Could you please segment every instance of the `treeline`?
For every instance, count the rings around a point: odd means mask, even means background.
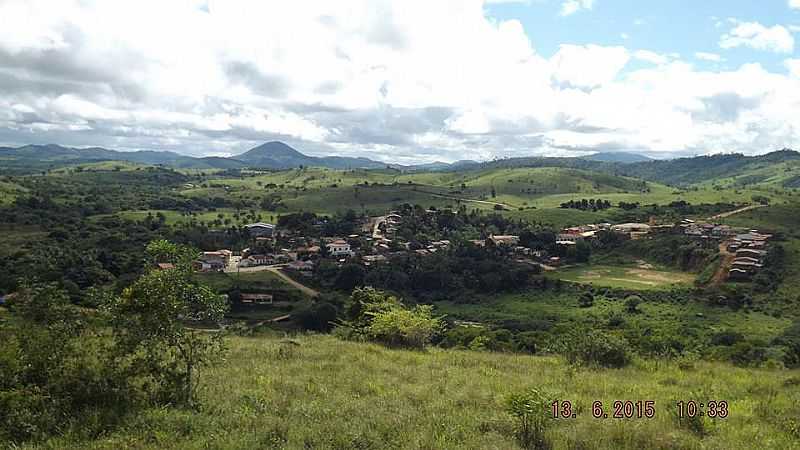
[[[196,407],[199,373],[205,367],[219,361],[223,350],[222,334],[202,331],[198,326],[216,326],[227,309],[227,300],[191,280],[191,263],[197,252],[193,249],[164,241],[155,241],[146,247],[149,262],[170,262],[176,266],[172,270],[149,270],[120,294],[97,292],[98,310],[78,308],[71,302],[68,293],[53,283],[26,280],[6,303],[12,314],[0,316],[0,339],[3,343],[0,353],[0,440],[14,447],[26,441],[45,439],[51,435],[70,433],[81,437],[102,435],[125,421],[143,407]]]
[[[560,208],[565,209],[576,209],[584,211],[595,211],[608,209],[612,207],[611,201],[599,199],[582,199],[580,200],[571,200],[560,204]]]

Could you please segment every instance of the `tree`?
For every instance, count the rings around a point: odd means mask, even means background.
[[[638,308],[639,305],[642,301],[641,297],[634,295],[626,297],[625,302],[626,310],[630,313],[636,313],[639,311]]]
[[[585,292],[580,296],[579,301],[579,306],[584,308],[593,306],[594,297],[592,293],[590,292]]]
[[[122,292],[121,296],[111,299],[107,306],[122,358],[128,360],[131,366],[139,368],[145,377],[157,380],[157,393],[166,401],[193,406],[199,379],[198,369],[211,364],[219,357],[224,347],[219,333],[209,333],[190,327],[205,323],[217,324],[227,310],[228,304],[225,298],[215,294],[210,288],[194,283],[191,279],[191,265],[181,253],[184,249],[177,247],[175,253],[159,254],[177,263],[175,268],[166,270],[151,270]],[[162,243],[148,245],[148,250],[156,249],[160,251],[170,246]]]

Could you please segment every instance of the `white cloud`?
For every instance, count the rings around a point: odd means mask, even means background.
[[[620,36],[622,39],[627,40],[630,38],[630,35],[626,33],[621,33]]]
[[[800,9],[800,0],[789,0],[788,3],[789,8],[794,9]]]
[[[560,16],[568,16],[573,14],[582,10],[592,9],[595,0],[564,0],[560,12]]]
[[[800,79],[800,59],[785,59],[784,64],[789,71],[790,75],[796,78]]]
[[[669,62],[669,57],[651,51],[645,50],[639,50],[633,53],[634,58],[654,64],[659,65]]]
[[[186,153],[235,154],[266,140],[281,139],[310,154],[344,154],[407,162],[564,153],[614,149],[700,153],[711,151],[764,152],[783,147],[800,147],[800,88],[797,59],[786,60],[787,71],[772,73],[755,63],[732,70],[701,71],[674,54],[596,45],[563,45],[549,58],[536,52],[520,21],[487,18],[483,0],[366,0],[271,2],[248,0],[174,1],[144,0],[137,2],[6,0],[0,4],[0,143],[56,142],[68,145],[99,145],[123,149],[170,149]],[[654,63],[634,71],[630,58]],[[711,60],[720,55],[696,53],[695,58]]]
[[[560,46],[559,50],[550,60],[553,79],[557,82],[568,87],[591,88],[613,81],[617,75],[627,63],[630,57],[628,51],[623,47],[605,47],[594,45],[582,46],[565,44]]]
[[[706,61],[717,62],[722,62],[726,60],[720,55],[715,53],[705,52],[695,52],[694,55],[697,59]]]
[[[791,33],[784,27],[780,25],[775,25],[771,27],[767,27],[757,22],[736,22],[736,26],[721,37],[719,44],[721,48],[726,49],[743,46],[761,50],[766,50],[781,53],[791,53],[794,48],[794,39]]]

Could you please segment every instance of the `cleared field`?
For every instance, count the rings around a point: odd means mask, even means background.
[[[670,270],[652,268],[648,265],[627,267],[604,265],[590,265],[571,267],[556,271],[554,276],[566,281],[575,282],[597,286],[611,287],[631,289],[667,289],[677,286],[689,284],[694,281],[696,275]]]

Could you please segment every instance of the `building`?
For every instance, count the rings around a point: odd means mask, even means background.
[[[294,270],[303,273],[312,272],[314,268],[313,262],[309,261],[303,261],[297,260],[299,261],[293,261],[287,265],[287,269]]]
[[[245,225],[245,227],[250,235],[256,237],[273,237],[275,232],[275,225],[261,222]]]
[[[273,294],[249,293],[242,293],[240,299],[241,297],[241,303],[246,304],[269,304],[273,303]]]
[[[618,233],[629,234],[633,235],[634,233],[645,234],[649,233],[651,229],[650,225],[642,223],[624,223],[611,226],[611,230]]]
[[[246,258],[242,259],[239,264],[240,267],[250,267],[275,264],[276,261],[273,255],[256,254],[250,255]]]
[[[352,256],[353,254],[350,244],[343,240],[339,239],[329,243],[326,246],[329,254],[334,257],[347,256]]]
[[[364,264],[364,265],[369,266],[380,263],[386,262],[387,258],[383,255],[364,255],[366,256],[362,256],[362,260]]]
[[[488,238],[494,243],[495,246],[517,246],[519,242],[519,237],[512,235],[492,235]]]
[[[232,254],[231,250],[218,250],[220,251],[207,252],[203,252],[197,264],[200,271],[220,271],[227,267],[230,261]]]

